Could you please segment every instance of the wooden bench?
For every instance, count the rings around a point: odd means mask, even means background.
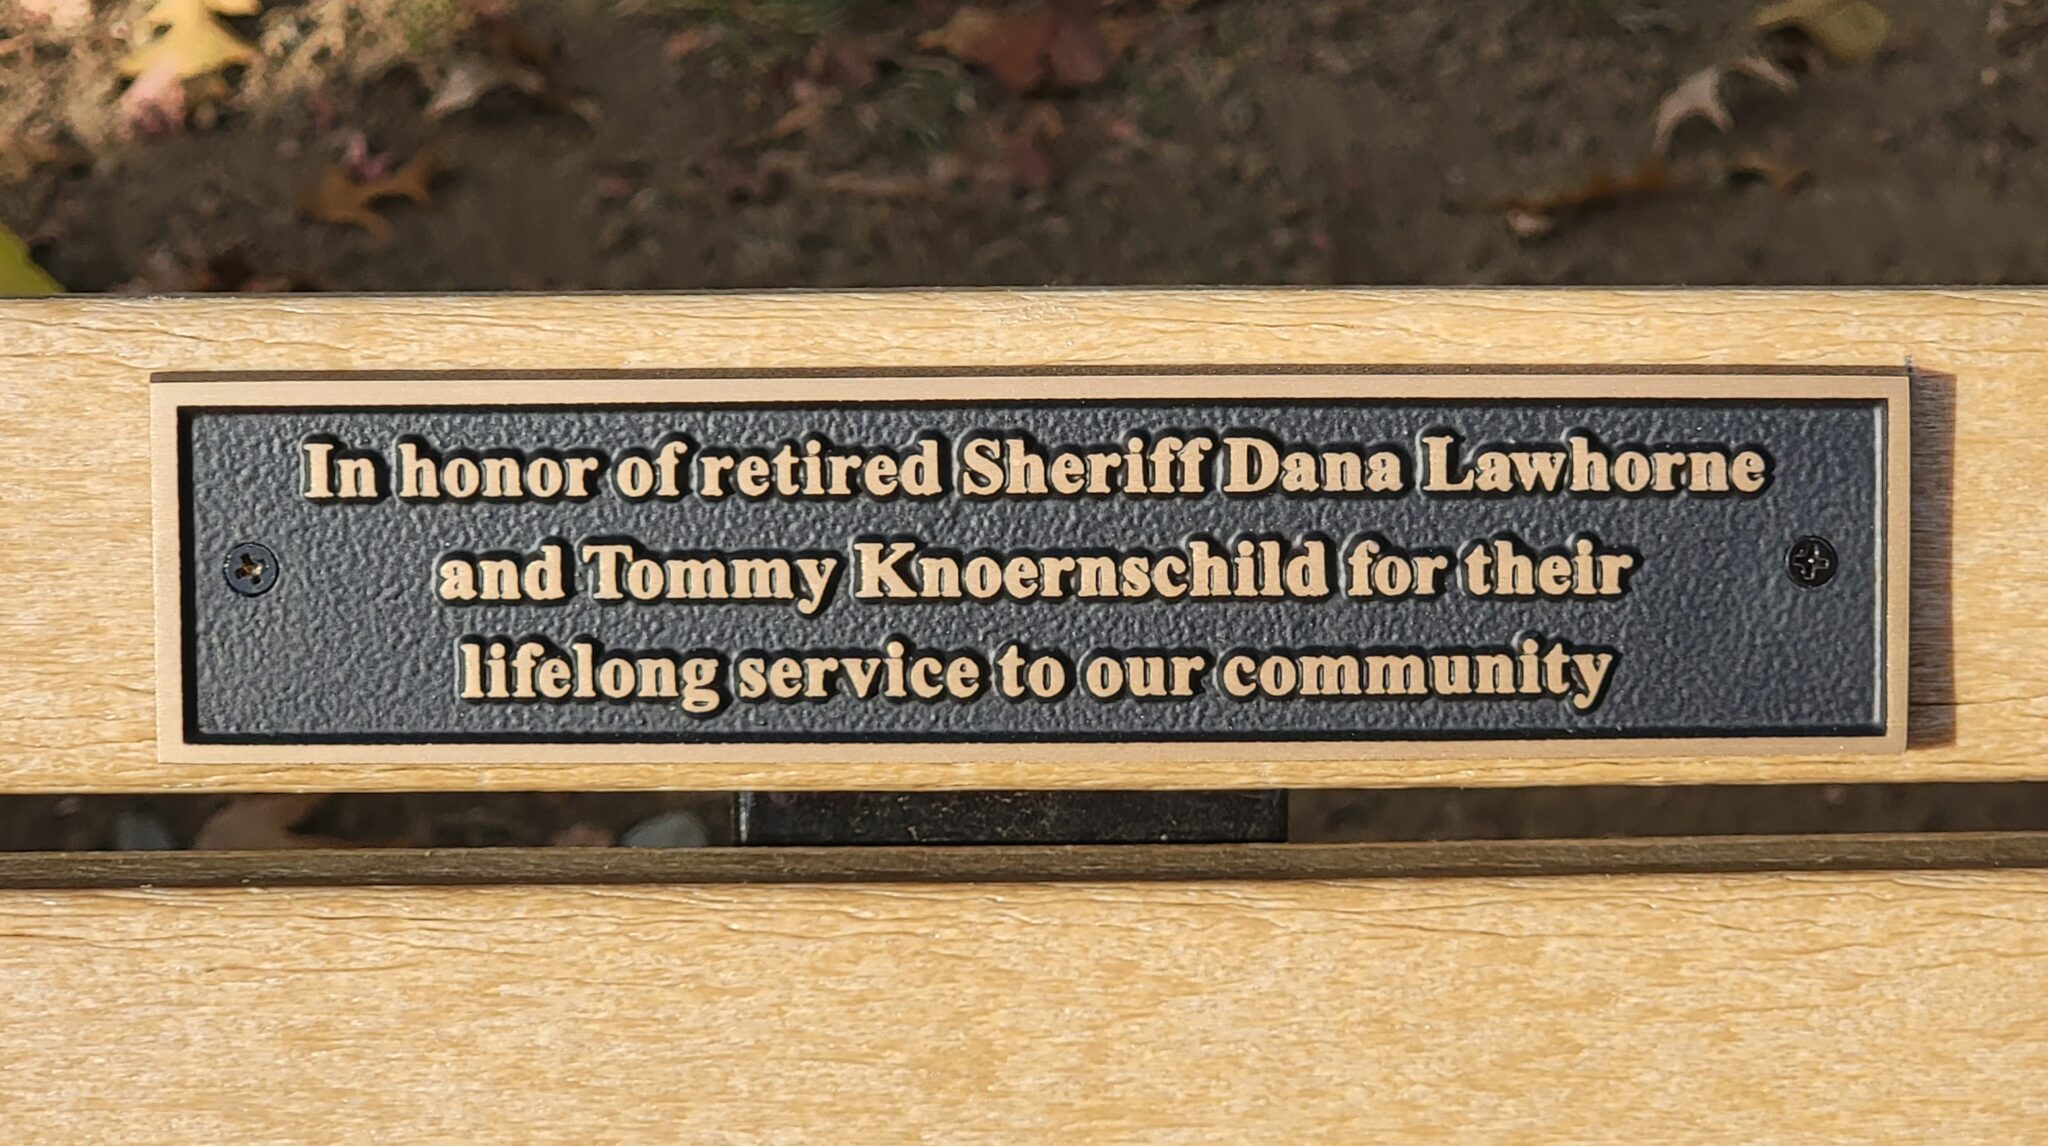
[[[0,791],[21,793],[322,790],[1396,786],[2034,780],[2048,778],[2048,559],[2048,294],[2030,291],[985,291],[634,297],[63,299],[0,303]],[[149,376],[156,371],[504,371],[1070,365],[1914,367],[1910,745],[1891,753],[1150,762],[1075,754],[1052,763],[896,761],[835,766],[827,783],[802,764],[170,764],[156,750]],[[444,1140],[1227,1138],[2024,1139],[2047,1112],[2048,840],[2021,834],[1586,843],[1014,849],[720,849],[649,856],[616,851],[0,857],[0,1137],[22,1142]]]

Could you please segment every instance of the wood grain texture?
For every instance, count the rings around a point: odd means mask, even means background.
[[[0,892],[0,1125],[19,1143],[899,1141],[2026,1141],[2048,1112],[2048,872],[1587,877],[1207,884],[186,890]]]
[[[1317,364],[1451,365],[1914,366],[1937,375],[1916,385],[1912,750],[1897,756],[1816,755],[1792,758],[1275,761],[1253,766],[1190,763],[880,763],[833,768],[831,787],[1291,786],[2023,779],[2048,777],[2041,745],[2048,737],[2048,548],[2048,407],[2038,388],[2048,373],[2048,291],[1215,291],[964,291],[697,296],[58,299],[0,302],[0,595],[0,790],[611,788],[809,788],[828,781],[800,765],[160,765],[153,740],[146,376],[155,370],[728,369]]]

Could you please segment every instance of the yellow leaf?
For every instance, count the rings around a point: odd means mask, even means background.
[[[27,246],[10,230],[0,226],[0,296],[45,295],[63,293],[63,287],[32,261]]]
[[[1783,0],[1760,7],[1754,15],[1754,27],[1765,33],[1790,28],[1802,32],[1837,62],[1855,64],[1869,59],[1883,47],[1890,35],[1890,20],[1884,12],[1868,0]]]
[[[120,73],[131,79],[161,64],[182,80],[213,74],[233,65],[250,65],[259,57],[255,49],[218,20],[217,15],[244,16],[257,14],[261,0],[159,0],[147,13],[140,27],[156,33],[121,61]]]

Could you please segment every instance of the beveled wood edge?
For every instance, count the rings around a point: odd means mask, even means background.
[[[1334,364],[1280,360],[1264,363],[1175,363],[1169,360],[1151,364],[1067,365],[983,365],[965,361],[957,365],[897,367],[595,367],[544,369],[320,369],[298,370],[260,369],[160,370],[149,372],[149,383],[300,381],[329,382],[512,380],[538,378],[597,381],[636,378],[654,380],[828,379],[923,379],[1009,376],[1054,377],[1077,375],[1125,378],[1163,374],[1207,376],[1330,374],[1370,376],[1407,374],[1445,378],[1472,374],[1528,376],[1576,374],[1600,377],[1663,374],[1708,378],[1720,376],[1873,376],[1913,378],[1929,374],[1910,363],[1777,365],[1637,362],[1590,362],[1582,364],[1499,362],[1410,364],[1368,361]]]
[[[240,852],[0,852],[0,889],[71,889],[356,886],[1177,882],[1716,873],[2048,868],[2048,832],[1957,832],[1318,844],[968,846],[645,849],[615,848],[323,849]]]

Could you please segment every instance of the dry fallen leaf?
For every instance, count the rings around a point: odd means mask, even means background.
[[[579,822],[556,832],[547,839],[547,847],[615,847],[616,841],[612,832],[606,828],[584,822]]]
[[[769,150],[743,160],[726,153],[707,153],[688,162],[694,178],[680,187],[683,193],[708,192],[729,202],[769,202],[781,197],[794,185],[810,183],[812,175],[804,152]]]
[[[1987,15],[1986,32],[2000,52],[2010,54],[2029,47],[2048,33],[2048,13],[2028,8],[2029,0],[2003,0],[1991,8]]]
[[[344,144],[340,166],[354,183],[370,183],[386,178],[397,165],[393,153],[374,151],[365,133],[357,129],[348,135]]]
[[[1025,113],[1017,127],[1003,139],[1003,170],[1010,185],[1028,190],[1037,190],[1049,186],[1058,171],[1048,145],[1065,133],[1065,123],[1057,108],[1049,103],[1033,104]]]
[[[17,131],[0,134],[0,177],[17,178],[46,167],[80,169],[89,163],[89,157],[83,150],[55,133],[47,131]]]
[[[182,130],[188,113],[186,82],[175,59],[164,57],[137,76],[122,94],[118,103],[118,132],[123,139],[169,134]]]
[[[431,184],[440,170],[432,155],[423,151],[386,177],[365,181],[352,178],[346,165],[337,165],[326,172],[321,181],[301,202],[303,215],[317,221],[359,226],[380,241],[388,241],[393,233],[391,225],[375,208],[378,203],[393,198],[405,198],[422,205],[431,203]]]
[[[167,71],[181,80],[211,74],[231,66],[252,64],[259,58],[255,48],[224,25],[217,16],[255,16],[260,10],[260,0],[159,0],[147,12],[140,26],[154,35],[134,49],[120,62],[120,75],[132,79],[151,72]]]
[[[1618,176],[1602,173],[1564,193],[1511,199],[1498,205],[1514,234],[1526,240],[1551,235],[1562,222],[1585,213],[1666,192],[1678,186],[1661,158],[1652,157],[1643,161],[1635,171]]]
[[[1537,211],[1511,206],[1503,214],[1510,230],[1520,239],[1532,240],[1549,235],[1556,229],[1557,221],[1554,217]]]
[[[845,171],[831,174],[822,181],[822,186],[828,190],[853,196],[886,200],[916,200],[937,198],[944,192],[944,184],[928,176],[906,175],[883,175]]]
[[[876,79],[881,63],[892,56],[899,43],[896,37],[840,35],[820,40],[806,56],[805,71],[812,79],[851,91],[863,88]]]
[[[1728,167],[1728,177],[1732,180],[1752,179],[1764,181],[1781,194],[1790,194],[1811,179],[1811,170],[1784,162],[1759,151],[1749,150],[1737,157]]]
[[[705,26],[677,32],[666,40],[663,47],[664,58],[672,63],[687,59],[723,40],[724,30],[716,26]]]
[[[193,850],[239,851],[352,846],[344,841],[298,834],[291,830],[327,798],[324,794],[295,794],[241,795],[230,800],[203,823],[193,841]]]
[[[1701,70],[1686,78],[1659,103],[1655,118],[1652,147],[1653,154],[1666,154],[1677,127],[1691,118],[1705,118],[1724,134],[1733,128],[1733,120],[1721,97],[1722,68],[1717,64]]]
[[[1048,84],[1058,88],[1080,88],[1094,85],[1106,78],[1114,57],[1100,25],[1099,9],[1088,0],[1071,0],[1050,6],[1051,20],[1044,50]]]
[[[180,293],[186,291],[191,275],[190,269],[180,257],[167,247],[160,247],[143,256],[136,274],[111,288],[111,293],[122,295],[142,295]]]
[[[55,32],[68,33],[80,30],[87,26],[93,18],[92,0],[18,0],[19,13],[32,22],[46,24]]]
[[[752,137],[748,142],[756,144],[774,141],[805,131],[821,122],[826,112],[840,101],[840,92],[806,80],[800,80],[791,87],[797,102],[770,127]]]
[[[1094,0],[1055,0],[1015,12],[998,12],[971,4],[959,9],[945,25],[918,38],[919,49],[942,52],[970,65],[982,68],[1013,93],[1027,95],[1045,88],[1073,89],[1090,86],[1106,78],[1111,65],[1134,44],[1139,26],[1131,20],[1104,21]]]
[[[1796,91],[1796,80],[1773,62],[1759,55],[1751,54],[1729,62],[1716,64],[1690,75],[1660,101],[1654,119],[1652,154],[1660,156],[1667,154],[1676,131],[1682,124],[1693,118],[1704,118],[1725,134],[1734,128],[1733,119],[1723,99],[1723,81],[1728,75],[1741,74],[1756,78],[1786,95]]]
[[[919,50],[940,52],[965,62],[993,70],[1006,62],[1000,55],[992,65],[987,59],[1002,39],[1009,24],[1003,14],[971,4],[958,9],[942,27],[920,36],[916,43]],[[1016,63],[1018,82],[1035,85],[1042,72],[1042,65],[1035,55]],[[999,72],[996,77],[1008,85],[1009,79]]]
[[[434,120],[473,107],[486,93],[501,89],[510,89],[531,97],[538,97],[545,89],[545,79],[532,71],[471,54],[452,62],[442,74],[423,113],[427,119]]]
[[[1725,67],[1730,74],[1745,74],[1763,82],[1785,95],[1795,94],[1798,87],[1797,79],[1776,62],[1759,53],[1753,52],[1729,62]]]
[[[64,292],[63,288],[33,261],[26,243],[4,226],[0,226],[0,296],[50,295]]]
[[[787,80],[787,89],[795,103],[769,127],[746,140],[750,145],[770,142],[809,130],[822,122],[827,112],[876,79],[879,63],[894,46],[894,38],[879,36],[843,36],[818,42],[802,62],[802,74]]]
[[[1890,36],[1890,21],[1885,12],[1867,0],[1784,0],[1760,7],[1752,18],[1757,31],[1766,34],[1787,30],[1796,30],[1817,45],[1831,58],[1840,63],[1854,64],[1868,60],[1884,46]]]
[[[552,109],[571,113],[594,125],[600,116],[595,101],[580,95],[565,77],[560,47],[536,41],[506,15],[485,12],[472,31],[473,50],[462,55],[428,82],[433,92],[423,114],[429,119],[438,119],[469,108],[494,91],[510,90]]]
[[[144,257],[138,274],[113,288],[116,294],[208,293],[277,293],[320,290],[319,286],[307,278],[259,270],[240,248],[231,248],[220,254],[209,255],[189,249],[181,253],[168,247],[159,247]]]

